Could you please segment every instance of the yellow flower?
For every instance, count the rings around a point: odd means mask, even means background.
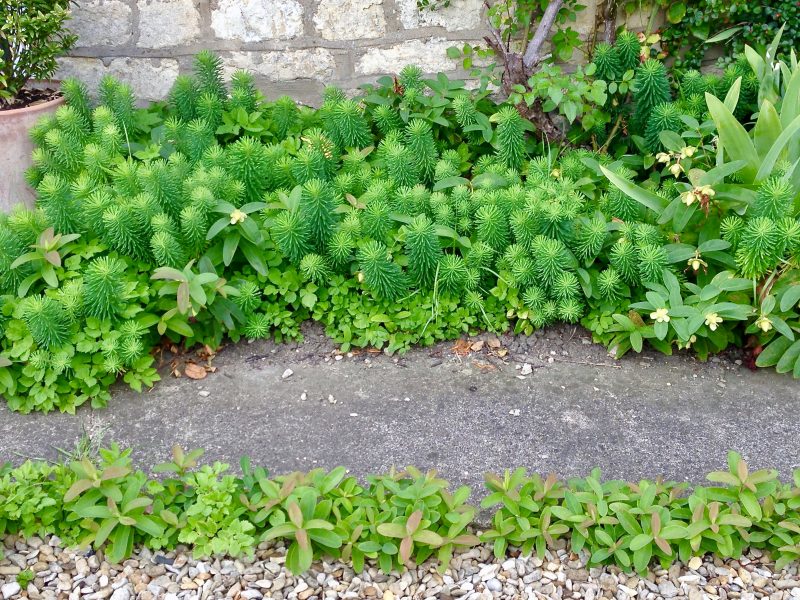
[[[657,308],[654,312],[650,313],[650,318],[660,323],[662,322],[666,323],[670,321],[670,319],[667,308]]]
[[[670,173],[675,177],[677,178],[684,170],[683,166],[679,163],[676,163],[669,167],[669,169]]]
[[[363,283],[365,278],[363,272],[359,271],[356,276],[357,280],[359,283]]]
[[[696,192],[700,194],[708,197],[712,197],[715,196],[715,190],[708,185],[705,185],[701,187],[696,189]]]
[[[671,158],[670,154],[663,152],[659,152],[661,153],[656,154],[656,158],[659,163],[669,163],[671,159]]]
[[[230,224],[233,225],[244,222],[248,215],[236,208],[230,215]]]
[[[685,205],[690,206],[698,199],[694,191],[688,191],[682,194],[682,201]]]
[[[723,319],[716,313],[710,313],[705,316],[705,323],[711,331],[716,331],[718,325],[722,323]]]
[[[684,147],[680,152],[681,158],[687,158],[692,156],[696,152],[696,148],[694,147]]]
[[[771,320],[763,315],[758,318],[755,323],[757,327],[758,327],[765,333],[771,330],[773,327]]]
[[[559,178],[561,175],[560,170],[556,168],[552,170],[551,175],[552,176],[556,178]]]

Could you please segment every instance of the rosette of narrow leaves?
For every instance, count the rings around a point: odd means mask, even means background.
[[[332,138],[341,149],[352,148],[363,148],[369,145],[372,140],[369,124],[364,115],[361,108],[355,101],[348,99],[343,99],[334,104],[330,111],[330,121],[325,124]]]
[[[467,266],[463,258],[456,254],[446,254],[440,257],[438,264],[438,289],[444,292],[456,293],[464,289],[467,281],[468,273]]]
[[[255,313],[248,316],[243,331],[246,338],[250,340],[260,339],[264,339],[269,337],[272,330],[272,323],[268,315],[261,313]]]
[[[591,262],[599,255],[608,237],[608,226],[605,220],[601,215],[590,219],[582,219],[575,229],[574,246],[575,251],[579,259],[586,262]]]
[[[609,189],[607,194],[602,203],[607,214],[620,220],[625,222],[632,221],[636,221],[642,212],[642,205],[635,200],[616,186],[614,186]],[[635,173],[624,167],[619,167],[616,171],[616,175],[629,182],[632,182]]]
[[[259,202],[267,188],[267,175],[265,167],[268,163],[268,157],[263,144],[255,138],[249,137],[243,137],[227,147],[227,167],[232,176],[245,184],[247,202]]]
[[[78,221],[79,213],[78,207],[75,203],[66,180],[56,174],[46,174],[37,188],[38,196],[38,206],[56,231],[62,233],[80,233],[80,226]]]
[[[132,203],[113,205],[106,209],[102,216],[103,225],[102,232],[103,241],[123,255],[128,256],[136,260],[148,261],[151,257],[149,245],[150,234],[149,229],[149,215],[138,214]],[[144,220],[148,221],[146,226]]]
[[[87,126],[91,123],[92,113],[91,103],[87,86],[76,78],[71,77],[63,80],[61,84],[61,90],[67,105],[77,112],[84,120]]]
[[[93,259],[88,265],[84,273],[84,282],[83,293],[86,314],[103,320],[115,317],[123,309],[126,292],[126,286],[124,276],[126,265],[121,259],[104,256]]]
[[[639,278],[642,283],[650,282],[657,283],[661,282],[663,278],[663,273],[668,264],[668,256],[664,247],[652,244],[644,244],[638,248],[639,270]]]
[[[314,178],[302,186],[301,196],[299,206],[299,216],[308,223],[312,245],[318,250],[324,250],[328,240],[333,232],[336,217],[334,213],[335,205],[334,191],[329,182]]]
[[[647,59],[637,70],[633,85],[635,103],[635,113],[634,118],[637,128],[643,129],[647,123],[654,108],[660,104],[671,101],[670,85],[665,66],[660,61],[653,59]]]
[[[558,318],[568,323],[577,323],[583,315],[584,311],[584,305],[578,298],[573,296],[573,297],[564,298],[558,302]]]
[[[622,31],[617,38],[615,46],[618,52],[619,59],[622,72],[636,68],[640,65],[641,47],[637,34],[629,31]]]
[[[418,172],[425,181],[432,181],[438,156],[430,124],[422,119],[415,118],[410,120],[406,128],[406,144],[415,160]]]
[[[400,142],[392,140],[386,139],[381,145],[388,175],[394,182],[397,187],[411,187],[419,183],[419,168],[418,163],[412,151]]]
[[[575,298],[580,294],[581,290],[580,284],[576,275],[569,271],[563,271],[557,275],[552,285],[551,292],[554,298],[560,301]]]
[[[663,236],[659,229],[652,224],[644,223],[635,223],[632,234],[633,239],[637,247],[640,247],[647,244],[656,245],[661,245],[663,241]]]
[[[20,306],[22,317],[35,343],[40,347],[46,350],[54,349],[68,342],[70,337],[70,322],[68,314],[62,306],[55,299],[45,296],[32,296],[25,299]]]
[[[624,283],[619,274],[614,267],[609,267],[597,274],[597,289],[601,298],[608,301],[613,301],[619,299],[622,295],[622,291]]]
[[[227,100],[228,96],[228,92],[224,80],[222,72],[222,59],[206,49],[196,55],[194,61],[194,71],[199,93],[201,94],[211,94],[223,102]]]
[[[406,227],[405,249],[408,256],[408,268],[412,283],[422,289],[432,289],[437,267],[442,254],[441,248],[434,224],[424,215],[417,215]]]
[[[706,82],[702,73],[694,69],[692,69],[685,72],[681,78],[680,87],[681,95],[686,99],[693,95],[702,95],[707,91]]]
[[[399,265],[392,261],[385,245],[375,240],[369,240],[358,249],[357,258],[364,282],[377,296],[390,300],[398,300],[407,292],[407,283],[406,278]]]
[[[292,175],[295,181],[302,185],[314,179],[327,179],[328,171],[325,158],[319,150],[305,144],[296,155],[292,161],[291,170]]]
[[[478,208],[475,214],[475,219],[478,239],[486,243],[493,249],[498,252],[503,251],[509,242],[509,234],[508,221],[502,211],[497,205],[491,204],[484,204]]]
[[[294,128],[299,119],[299,110],[295,101],[290,96],[283,96],[278,98],[272,107],[271,115],[274,132],[277,138],[281,140],[285,139],[290,131]]]
[[[234,298],[234,301],[245,315],[252,315],[260,305],[262,300],[262,290],[256,282],[252,281],[244,281],[239,287],[239,295]]]
[[[347,231],[340,229],[333,234],[328,243],[327,250],[327,255],[330,261],[335,268],[340,269],[349,264],[352,259],[356,245],[351,234]]]
[[[781,235],[779,229],[774,221],[765,217],[756,217],[748,221],[742,233],[735,257],[740,271],[745,277],[757,279],[763,276],[777,265],[784,253],[786,240]]]
[[[795,191],[791,183],[784,178],[780,177],[771,177],[759,185],[755,201],[747,214],[756,217],[764,217],[776,221],[792,214]]]
[[[519,169],[522,165],[525,155],[525,131],[523,119],[514,106],[504,106],[489,119],[497,123],[497,156],[500,161],[507,166],[514,169]]]
[[[196,79],[189,75],[184,74],[177,77],[173,85],[169,95],[169,102],[181,120],[188,122],[195,118],[196,114],[196,105],[198,94],[198,85]]]
[[[392,131],[398,130],[402,128],[402,122],[400,116],[396,110],[390,106],[386,105],[378,105],[372,113],[372,118],[379,132],[385,136]]]
[[[612,265],[616,271],[623,279],[626,283],[633,284],[639,281],[639,260],[637,250],[633,243],[626,239],[620,238],[612,247],[609,257]]]
[[[183,242],[186,246],[188,252],[193,256],[200,254],[206,245],[206,237],[208,230],[209,222],[209,209],[202,203],[193,203],[183,208],[180,214],[180,229]]]
[[[561,241],[541,236],[537,236],[532,243],[531,251],[534,258],[537,278],[542,285],[548,288],[552,286],[562,271],[568,269],[570,265],[568,250],[565,245]]]
[[[125,131],[130,132],[134,132],[135,98],[132,89],[129,85],[120,83],[113,76],[107,75],[102,78],[98,87],[99,94],[102,104],[110,110],[115,123],[121,132]]]
[[[478,241],[473,243],[467,252],[465,259],[469,267],[480,269],[488,268],[491,264],[496,252],[493,248],[483,241]]]
[[[647,120],[645,136],[645,141],[648,149],[654,153],[661,151],[664,147],[660,138],[661,131],[667,131],[679,133],[683,130],[683,123],[681,119],[681,113],[676,104],[671,102],[665,102],[654,106]]]
[[[616,81],[621,78],[623,72],[619,49],[605,42],[601,42],[594,47],[593,62],[596,67],[595,76],[608,82]]]
[[[247,71],[239,69],[235,71],[231,77],[231,97],[229,102],[231,110],[239,109],[240,108],[249,113],[255,112],[258,102],[258,92],[256,88],[253,74]]]
[[[196,110],[197,118],[192,120],[191,123],[201,122],[205,122],[205,127],[212,135],[210,144],[214,142],[213,134],[222,123],[223,119],[224,104],[220,98],[209,92],[203,92],[197,100],[197,106]]]
[[[150,241],[150,246],[153,257],[157,266],[168,266],[176,268],[181,267],[187,263],[187,256],[179,241],[174,234],[168,231],[156,231],[153,235]]]
[[[304,256],[300,263],[300,271],[305,279],[319,285],[324,283],[331,276],[331,271],[326,259],[318,254],[312,253]]]

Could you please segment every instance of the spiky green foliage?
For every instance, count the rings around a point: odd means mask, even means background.
[[[649,282],[660,283],[663,278],[663,273],[668,264],[668,256],[664,247],[652,244],[644,244],[638,249],[639,265],[639,275],[641,282]]]
[[[366,286],[378,296],[390,300],[396,300],[402,297],[407,291],[407,283],[406,278],[399,265],[392,261],[385,245],[375,240],[370,240],[362,245],[357,252],[357,260]]]
[[[771,177],[760,184],[758,190],[756,200],[752,206],[749,214],[756,217],[765,217],[776,221],[792,213],[795,191],[790,181],[783,178],[775,177]]]
[[[330,112],[330,122],[326,124],[327,130],[331,137],[341,149],[350,148],[363,148],[370,144],[372,137],[370,133],[369,125],[359,105],[353,100],[345,99],[335,103]]]
[[[599,255],[608,237],[608,226],[604,218],[598,216],[591,219],[581,220],[575,230],[576,234],[574,244],[575,251],[579,259],[585,261],[591,261]]]
[[[408,256],[408,265],[411,282],[418,287],[424,289],[432,289],[438,263],[442,253],[441,248],[434,224],[424,215],[418,215],[406,227],[405,249]]]
[[[244,184],[247,202],[255,202],[260,200],[267,188],[267,177],[266,168],[268,164],[268,157],[264,145],[256,139],[251,137],[244,137],[229,146],[226,151],[227,155],[227,167],[232,175]]]
[[[335,268],[340,269],[349,263],[352,259],[356,245],[352,236],[348,231],[339,230],[333,234],[328,243],[327,251],[327,255],[330,261]]]
[[[647,59],[637,70],[633,84],[635,104],[634,124],[640,130],[644,129],[654,108],[671,100],[670,85],[665,66],[662,62],[654,59]]]
[[[177,268],[185,266],[187,260],[187,256],[179,240],[172,233],[165,231],[157,231],[153,235],[150,241],[150,247],[154,261],[159,266],[167,266]]]
[[[319,251],[324,251],[326,243],[332,234],[337,217],[334,213],[335,203],[334,191],[330,183],[319,179],[309,181],[303,185],[300,203],[299,217],[307,222],[312,245]]]
[[[381,134],[386,135],[392,131],[398,130],[402,128],[402,121],[397,111],[390,106],[384,105],[379,105],[373,112],[372,117],[375,124]]]
[[[255,313],[248,316],[247,321],[244,327],[243,332],[246,338],[250,340],[263,339],[269,337],[272,330],[272,323],[268,315],[261,313]]]
[[[632,236],[637,248],[641,248],[643,246],[648,244],[653,245],[661,245],[663,241],[663,235],[656,226],[648,223],[635,223],[632,232]]]
[[[641,205],[635,200],[614,186],[608,192],[602,203],[605,211],[610,216],[625,222],[638,220],[642,210]],[[619,167],[616,172],[621,178],[631,181],[636,174],[624,167]]]
[[[196,114],[196,105],[198,94],[198,86],[195,78],[186,74],[177,76],[169,95],[169,100],[170,104],[176,112],[180,119],[187,122],[195,118]]]
[[[63,233],[78,233],[80,228],[78,218],[80,213],[69,188],[67,181],[58,175],[47,174],[38,186],[39,206],[46,217],[48,222],[52,224],[57,231]]]
[[[637,34],[629,31],[623,31],[618,35],[615,46],[618,52],[621,69],[624,72],[631,69],[635,69],[640,65],[641,47]]]
[[[271,116],[276,135],[280,139],[284,139],[290,130],[294,128],[299,119],[299,111],[296,103],[290,96],[283,96],[276,101],[273,107]]]
[[[497,155],[499,160],[508,167],[516,169],[520,168],[525,157],[525,133],[523,120],[516,108],[512,106],[502,107],[494,116],[497,122]]]
[[[648,149],[654,153],[659,152],[664,149],[663,145],[660,138],[660,132],[667,131],[681,133],[684,127],[681,117],[681,111],[675,103],[671,102],[666,102],[657,105],[653,108],[647,121],[645,136],[645,141]]]
[[[80,80],[70,77],[62,81],[61,90],[67,106],[77,112],[87,125],[91,122],[92,112],[88,89]]]
[[[620,79],[623,72],[619,49],[605,42],[601,42],[595,46],[594,50],[593,61],[596,67],[595,77],[611,82]]]
[[[597,289],[600,296],[603,300],[613,301],[622,296],[622,290],[623,280],[614,267],[609,267],[599,273],[597,277]]]
[[[240,108],[249,113],[256,111],[258,100],[258,95],[253,74],[240,69],[234,72],[231,78],[231,87],[230,108],[234,110]]]
[[[221,101],[227,101],[228,93],[222,74],[222,59],[206,49],[196,55],[194,61],[194,71],[197,82],[199,94],[209,94],[217,98]]]
[[[303,256],[312,251],[312,233],[309,221],[298,211],[281,211],[274,219],[270,231],[272,237],[277,245],[286,257],[295,264],[299,263]]]
[[[534,239],[531,249],[534,260],[536,275],[538,282],[546,288],[550,288],[554,283],[560,274],[570,266],[568,249],[561,241],[539,235]]]
[[[99,86],[99,93],[102,103],[113,115],[114,121],[120,131],[132,132],[134,128],[135,98],[132,90],[130,86],[119,82],[110,75],[106,75],[101,80]]]
[[[406,144],[415,160],[418,171],[422,179],[429,182],[432,181],[438,156],[430,124],[424,120],[415,118],[410,120],[406,129]]]
[[[770,270],[774,268],[783,255],[786,241],[781,234],[779,228],[773,220],[766,217],[756,217],[748,221],[742,233],[736,254],[736,262],[743,276],[757,279],[763,276]]]
[[[509,234],[508,221],[502,211],[497,205],[491,204],[486,204],[479,207],[475,214],[476,229],[478,238],[496,251],[500,251],[508,245],[509,241]]]
[[[558,303],[558,318],[568,323],[577,323],[583,315],[584,311],[583,303],[576,297],[570,297],[560,300]]]
[[[633,284],[639,281],[639,259],[637,251],[633,243],[626,239],[620,238],[612,247],[609,257],[612,265],[616,271],[626,283]]]
[[[312,253],[306,255],[301,259],[300,266],[300,270],[304,278],[317,284],[323,284],[331,276],[331,270],[325,258],[318,254]]]
[[[377,197],[369,200],[364,209],[360,214],[362,226],[362,230],[366,232],[372,237],[379,240],[385,239],[392,227],[392,222],[390,217],[391,209],[389,202],[383,198]]]
[[[406,92],[412,90],[421,91],[424,86],[422,79],[423,77],[423,71],[418,65],[406,65],[399,74],[398,79],[399,82]]]
[[[468,270],[463,258],[455,254],[445,254],[438,260],[438,287],[442,292],[457,293],[461,291],[465,288],[468,276]]]
[[[387,174],[395,183],[399,187],[411,187],[417,184],[420,178],[419,171],[419,165],[412,151],[401,142],[387,139],[382,142],[381,147],[386,165]]]
[[[124,304],[125,294],[125,283],[123,277],[126,266],[124,262],[119,259],[104,256],[92,260],[85,269],[83,293],[86,313],[100,319],[110,319],[118,315]]]
[[[746,225],[744,219],[736,215],[731,215],[723,219],[720,224],[720,232],[723,239],[730,243],[733,251],[737,249]]]
[[[40,347],[46,350],[51,350],[63,345],[70,339],[70,322],[69,317],[62,305],[52,298],[44,296],[32,296],[25,299],[21,307],[22,317],[35,343]]]
[[[680,87],[682,98],[688,98],[693,95],[698,94],[703,95],[707,89],[706,82],[702,73],[694,69],[692,69],[685,72],[681,78]]]

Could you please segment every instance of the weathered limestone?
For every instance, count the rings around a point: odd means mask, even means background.
[[[304,10],[301,4],[295,0],[219,0],[211,16],[211,26],[217,38],[242,42],[258,42],[274,39],[286,39],[300,37],[303,32],[303,18]]]
[[[141,48],[151,48],[155,49],[173,46],[179,46],[196,40],[200,34],[200,15],[193,0],[138,0],[139,18],[139,39],[137,45]]]
[[[73,32],[79,36],[79,47],[108,46],[122,46],[128,44],[133,38],[132,9],[128,2],[121,0],[86,0],[81,3],[80,10],[75,10],[69,25]]]
[[[112,75],[131,86],[137,99],[141,101],[153,101],[165,98],[179,73],[178,61],[173,59],[156,59],[121,57],[113,59],[106,65],[102,60],[91,58],[81,58],[71,57],[62,60],[56,78],[76,77],[87,83],[91,90],[95,90],[101,78],[108,74]]]
[[[312,49],[260,52],[233,52],[223,57],[226,74],[230,74],[237,69],[244,69],[274,81],[289,81],[297,79],[313,79],[323,81],[331,79],[334,75],[336,65],[334,57],[329,50],[321,48]]]
[[[426,72],[453,71],[455,66],[454,62],[447,57],[446,53],[447,47],[460,44],[456,41],[451,41],[444,39],[431,39],[426,41],[420,40],[413,40],[405,42],[386,48],[374,48],[367,50],[363,56],[357,61],[356,72],[361,75],[375,75],[383,73],[396,73],[409,64],[414,64],[421,67]]]
[[[425,27],[441,27],[449,31],[460,31],[480,28],[483,0],[452,0],[448,8],[441,8],[434,11],[420,10],[417,5],[417,0],[396,0],[400,13],[400,21],[403,27],[410,30]]]
[[[381,37],[386,32],[386,23],[383,8],[383,0],[320,0],[319,5],[313,19],[315,26],[325,40],[347,40],[370,39]]]

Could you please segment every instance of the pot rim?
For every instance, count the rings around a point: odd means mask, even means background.
[[[0,111],[0,120],[29,113],[41,112],[61,104],[65,103],[65,97],[62,95],[59,97],[34,105]],[[47,80],[43,81],[31,82],[35,85],[43,85],[58,87],[61,82],[58,80]]]

